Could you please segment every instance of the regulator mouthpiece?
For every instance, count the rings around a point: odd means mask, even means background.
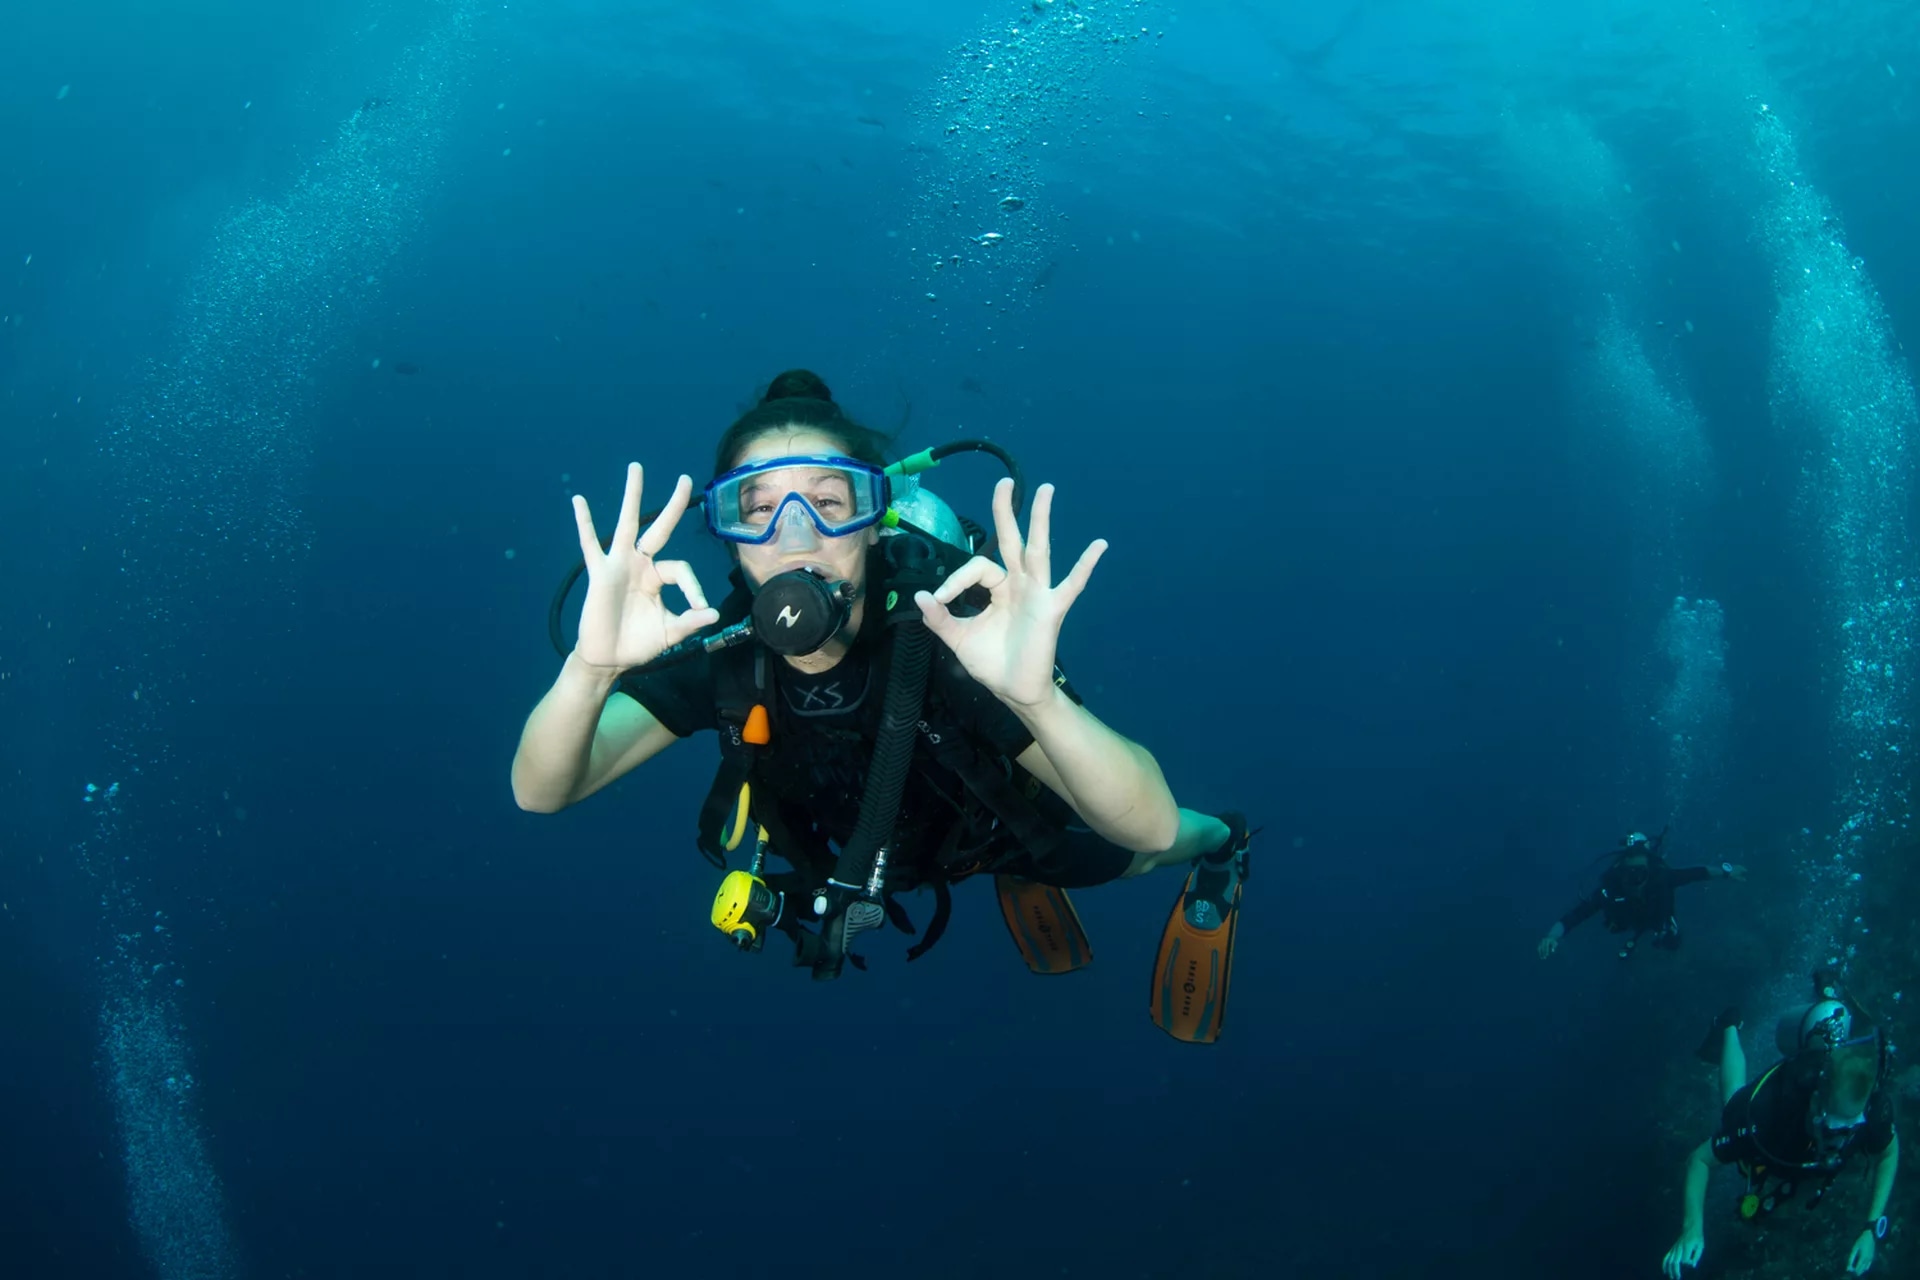
[[[795,569],[773,576],[757,590],[752,607],[753,635],[775,654],[792,657],[815,653],[844,628],[848,622],[855,593],[850,582],[830,583],[815,570]]]

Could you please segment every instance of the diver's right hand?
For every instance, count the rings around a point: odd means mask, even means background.
[[[1702,1229],[1698,1226],[1684,1227],[1679,1238],[1667,1254],[1663,1262],[1663,1273],[1672,1280],[1679,1280],[1683,1267],[1698,1267],[1704,1254],[1704,1239]]]
[[[583,557],[589,579],[574,652],[587,665],[622,671],[646,663],[677,642],[718,621],[718,612],[709,607],[696,575],[685,561],[654,560],[667,542],[690,502],[691,479],[681,475],[670,500],[646,531],[639,530],[643,472],[638,463],[630,463],[620,512],[609,547],[603,552],[584,496],[576,495],[572,499]],[[664,586],[677,586],[691,607],[678,614],[671,613],[661,597]]]
[[[1540,959],[1547,959],[1556,952],[1559,946],[1559,939],[1551,935],[1543,937],[1538,945],[1537,950]]]

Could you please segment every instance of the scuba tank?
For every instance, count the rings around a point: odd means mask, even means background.
[[[977,527],[971,532],[948,503],[923,485],[916,476],[908,475],[896,479],[893,499],[890,510],[898,516],[901,522],[969,554],[974,554],[979,540]],[[882,537],[899,536],[900,528],[883,528]]]

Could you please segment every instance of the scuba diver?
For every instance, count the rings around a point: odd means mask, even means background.
[[[1690,1154],[1685,1180],[1681,1234],[1663,1260],[1664,1274],[1678,1280],[1684,1267],[1699,1265],[1704,1252],[1703,1211],[1711,1158],[1738,1166],[1746,1182],[1737,1210],[1742,1221],[1755,1225],[1803,1190],[1808,1211],[1818,1207],[1843,1166],[1856,1154],[1870,1161],[1871,1195],[1845,1264],[1848,1274],[1863,1275],[1874,1263],[1877,1244],[1888,1232],[1886,1212],[1899,1161],[1899,1142],[1888,1088],[1890,1047],[1879,1027],[1861,1028],[1869,1020],[1841,988],[1837,973],[1826,969],[1815,973],[1815,1000],[1788,1011],[1776,1025],[1776,1044],[1783,1058],[1752,1084],[1747,1083],[1738,1011],[1730,1008],[1718,1017],[1698,1053],[1718,1065],[1723,1109],[1718,1130]]]
[[[814,373],[787,371],[722,437],[701,505],[707,528],[731,553],[733,591],[714,609],[688,562],[660,558],[693,493],[684,474],[658,515],[642,517],[642,468],[630,463],[619,518],[604,550],[584,497],[572,499],[588,586],[574,645],[561,641],[559,617],[579,568],[556,594],[548,625],[564,665],[528,719],[512,765],[512,792],[522,809],[552,813],[580,801],[696,731],[717,731],[722,762],[700,815],[697,845],[719,870],[736,851],[749,863],[723,878],[711,921],[743,951],[758,951],[773,931],[795,944],[795,962],[823,981],[865,961],[850,944],[882,924],[917,933],[897,895],[930,888],[935,909],[909,960],[933,946],[948,924],[953,883],[991,872],[1006,925],[1033,972],[1069,973],[1093,956],[1067,891],[1167,867],[1187,869],[1156,959],[1150,998],[1152,1020],[1177,1039],[1210,1044],[1221,1034],[1251,834],[1241,814],[1208,815],[1178,807],[1155,758],[1089,713],[1056,665],[1057,635],[1108,544],[1095,540],[1056,583],[1051,542],[1052,485],[1038,488],[1023,535],[1019,470],[1004,450],[982,441],[960,441],[888,465],[886,437],[853,423]],[[991,540],[918,483],[917,474],[963,451],[992,453],[1010,472],[994,489]],[[676,614],[661,597],[671,585],[689,606]],[[769,854],[791,867],[767,871]]]
[[[1642,935],[1651,934],[1653,947],[1676,951],[1682,943],[1674,903],[1674,889],[1683,885],[1715,878],[1745,881],[1747,869],[1742,865],[1724,861],[1717,867],[1671,868],[1660,854],[1667,832],[1651,839],[1637,830],[1626,835],[1613,854],[1614,862],[1603,875],[1600,884],[1553,925],[1536,947],[1541,960],[1553,956],[1565,934],[1595,914],[1601,914],[1609,932],[1629,934],[1618,954],[1623,960],[1631,955]]]

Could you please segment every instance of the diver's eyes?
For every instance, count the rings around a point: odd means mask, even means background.
[[[830,493],[812,497],[798,494],[819,514],[837,517],[851,508],[850,500],[840,494]],[[765,499],[752,499],[742,505],[740,512],[742,519],[752,523],[763,524],[773,517],[779,506],[778,502]]]

